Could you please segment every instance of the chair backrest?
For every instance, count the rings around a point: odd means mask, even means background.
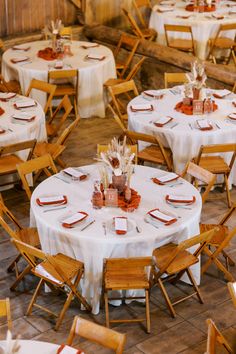
[[[22,142],[9,145],[1,147],[0,150],[0,157],[4,155],[11,154],[13,154],[17,152],[25,150],[29,150],[28,153],[28,155],[26,159],[27,160],[31,159],[37,140],[35,139],[31,139],[33,140],[30,140]]]
[[[127,120],[127,111],[126,107],[127,103],[126,105],[123,100],[121,103],[121,98],[125,98],[129,101],[133,98],[139,95],[137,88],[133,80],[129,80],[131,81],[126,81],[118,84],[109,86],[108,89],[112,99],[113,104],[117,113],[119,117],[122,121]]]
[[[138,151],[137,144],[133,144],[135,145],[127,145],[127,146],[130,150],[132,154],[133,152],[134,156],[135,154],[134,161],[136,165],[138,163],[137,154],[138,156]],[[97,144],[97,154],[99,157],[102,152],[106,152],[108,149],[108,145],[101,144]]]
[[[173,262],[174,262],[177,257],[179,253],[190,248],[194,246],[199,245],[199,246],[194,253],[194,256],[198,257],[203,250],[206,245],[208,241],[210,241],[213,236],[219,229],[217,227],[213,229],[200,234],[189,239],[183,241],[179,244],[177,246],[166,260],[166,261],[156,274],[156,277],[160,277],[163,273],[164,274],[167,269],[171,264]]]
[[[62,99],[60,103],[57,107],[53,114],[48,121],[48,125],[52,124],[53,122],[54,126],[53,132],[50,136],[50,139],[57,135],[63,125],[69,116],[73,108],[73,107],[69,98],[66,94]],[[61,118],[57,119],[56,118],[59,113],[60,114],[62,109],[64,112],[64,114],[59,117]],[[56,120],[56,124],[55,122]]]
[[[14,239],[12,241],[20,253],[31,267],[35,267],[38,263],[38,260],[43,261],[44,261],[47,259],[46,255],[42,250],[32,246],[19,240]]]
[[[216,175],[215,175],[209,171],[197,165],[192,162],[188,162],[186,166],[184,172],[183,170],[182,177],[183,177],[187,174],[193,177],[191,182],[193,183],[197,181],[199,181],[203,182],[207,185],[203,194],[202,195],[202,200],[203,204],[205,202],[210,191],[215,182],[216,178]]]
[[[132,2],[135,9],[138,17],[143,27],[148,27],[148,25],[144,17],[142,12],[143,8],[150,9],[150,11],[152,7],[151,6],[150,0],[133,0]]]
[[[193,38],[191,26],[179,25],[172,25],[164,24],[165,34],[167,44],[169,47],[170,42],[168,32],[174,32],[185,33],[189,33],[189,36],[191,39],[193,43]]]
[[[73,130],[75,129],[78,124],[80,120],[80,116],[78,114],[77,117],[69,126],[65,128],[56,141],[57,144],[60,145],[65,145],[65,144]]]
[[[126,339],[126,335],[105,327],[84,319],[78,316],[77,315],[74,319],[67,342],[68,345],[72,345],[75,336],[77,335],[88,340],[96,343],[102,346],[113,350],[117,354],[122,354],[123,352]]]
[[[23,229],[19,222],[11,212],[6,206],[1,199],[0,204],[0,224],[7,233],[14,239],[18,239],[17,232],[19,230]],[[17,229],[13,229],[6,220],[6,219],[11,223],[13,223],[16,228]]]
[[[207,346],[207,348],[205,354],[215,354],[218,352],[217,349],[217,344],[220,346],[224,347],[225,350],[229,353],[234,353],[234,351],[233,351],[224,337],[211,319],[207,319],[206,322],[208,326]]]
[[[142,65],[146,58],[146,57],[143,56],[133,67],[130,71],[126,78],[124,79],[127,81],[129,81],[133,79],[141,68]]]
[[[164,84],[165,88],[168,88],[170,83],[171,84],[172,84],[173,87],[173,84],[180,84],[187,83],[188,81],[187,77],[185,73],[164,73]]]
[[[231,143],[227,144],[221,144],[205,145],[201,145],[199,153],[196,159],[196,164],[200,164],[199,163],[203,154],[208,154],[225,153],[232,152],[232,155],[231,160],[229,164],[230,169],[232,168],[236,157],[236,143]]]
[[[69,69],[67,70],[50,70],[48,73],[48,79],[56,79],[71,78],[75,78],[77,82],[78,76],[78,70],[76,69]]]
[[[236,308],[236,282],[228,282],[227,285],[228,285],[228,289],[232,299],[234,305]]]
[[[136,269],[140,268],[144,269],[147,267],[151,267],[153,266],[153,262],[152,257],[133,257],[129,258],[110,258],[104,259],[104,272],[116,272],[118,271],[122,273],[123,272],[125,273],[127,269]]]
[[[132,143],[138,145],[138,141],[142,141],[155,145],[157,145],[159,148],[166,165],[169,171],[173,170],[172,169],[172,163],[165,150],[162,144],[158,139],[158,138],[148,134],[140,133],[128,130],[127,129],[126,134],[127,138],[131,139],[129,140],[134,142]]]
[[[36,79],[32,79],[29,87],[26,93],[27,98],[28,97],[33,89],[38,90],[44,92],[48,95],[46,103],[44,109],[45,114],[46,114],[51,105],[51,102],[54,95],[56,89],[56,85],[55,85],[42,81]]]
[[[29,199],[31,198],[31,192],[26,176],[27,175],[34,172],[38,171],[43,170],[46,175],[49,176],[58,172],[56,167],[52,159],[51,155],[47,154],[29,161],[27,161],[17,165],[17,170],[22,182],[24,188]]]
[[[12,324],[11,315],[10,306],[10,302],[9,298],[5,298],[7,299],[0,299],[0,317],[6,317],[7,319],[8,329],[11,330],[12,330]]]
[[[138,38],[143,39],[144,39],[144,36],[141,29],[138,25],[134,18],[131,14],[132,13],[128,12],[125,8],[122,8],[122,10],[125,16],[129,22],[131,26],[131,28],[133,32]]]
[[[236,210],[236,203],[234,203],[230,209],[228,211],[223,217],[219,223],[220,225],[224,225],[232,216],[233,214]]]
[[[63,27],[60,31],[60,35],[62,38],[72,40],[72,27],[70,26],[66,26],[68,27]]]

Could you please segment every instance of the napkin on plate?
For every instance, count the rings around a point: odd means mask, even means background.
[[[64,219],[63,218],[62,225],[63,227],[68,228],[73,228],[74,225],[84,220],[88,215],[86,212],[80,211],[78,212],[77,212]]]
[[[127,229],[128,227],[127,222],[127,218],[125,217],[114,217],[114,226],[115,230],[118,235],[123,235],[127,233]]]
[[[32,107],[33,107],[37,105],[35,101],[31,99],[25,99],[21,101],[19,101],[14,103],[14,107],[17,109]]]
[[[173,12],[174,8],[169,6],[161,6],[163,7],[158,7],[157,10],[157,12],[163,13],[166,12]]]
[[[224,89],[223,90],[219,90],[215,93],[213,93],[213,95],[215,98],[222,99],[231,94],[232,92],[230,90]]]
[[[10,100],[10,99],[15,97],[16,95],[16,93],[6,92],[8,93],[0,93],[0,101],[4,101],[3,102]]]
[[[130,106],[131,111],[134,112],[141,112],[150,111],[154,111],[154,108],[152,104],[134,104]]]
[[[228,118],[232,119],[230,120],[235,120],[236,122],[236,113],[232,113],[228,115]]]
[[[162,117],[158,119],[159,120],[153,123],[153,124],[158,127],[162,127],[164,126],[173,120],[173,118],[171,117],[166,116],[168,117]]]
[[[96,54],[88,54],[85,58],[85,59],[89,59],[101,61],[105,59],[106,57],[107,56]]]
[[[164,96],[164,94],[159,94],[154,90],[150,90],[146,91],[143,91],[142,94],[149,97],[156,99],[162,99]]]
[[[99,44],[97,43],[88,43],[80,46],[82,47],[81,48],[85,49],[96,48],[94,47],[99,47]]]
[[[40,206],[56,205],[61,204],[67,204],[67,197],[64,195],[58,195],[58,196],[40,197],[36,199],[36,203]]]
[[[156,209],[150,210],[147,214],[153,218],[158,220],[158,221],[162,222],[166,225],[170,225],[176,222],[178,220],[173,216],[169,215],[161,211],[157,208]]]
[[[31,122],[35,119],[35,116],[29,113],[25,112],[16,112],[18,113],[14,113],[12,116],[13,119],[22,121]]]
[[[62,69],[64,64],[63,65],[63,61],[62,60],[58,60],[58,62],[57,60],[54,66],[55,69]]]
[[[180,203],[191,204],[195,202],[196,200],[195,196],[188,196],[184,195],[186,196],[181,195],[177,196],[178,195],[167,194],[165,198],[167,202],[174,203]]]
[[[67,345],[63,344],[62,344],[57,351],[57,354],[85,354],[82,350],[73,348]]]
[[[11,48],[14,50],[18,50],[27,51],[31,48],[30,46],[22,45],[15,45]]]
[[[220,14],[212,14],[211,17],[218,20],[224,19],[224,16]]]
[[[172,182],[178,179],[179,177],[180,176],[174,173],[169,173],[165,174],[166,175],[160,177],[156,177],[152,178],[153,182],[160,185],[165,185],[167,183]]]
[[[64,172],[65,174],[70,176],[71,177],[76,180],[83,180],[87,178],[87,174],[84,173],[80,171],[70,167],[63,170],[63,174]]]
[[[206,131],[214,129],[213,128],[213,127],[207,120],[201,119],[202,120],[197,120],[197,124],[198,128],[202,131]]]
[[[18,63],[26,61],[30,60],[28,59],[30,58],[26,56],[22,57],[19,56],[19,57],[12,58],[11,61],[11,62],[15,64]]]

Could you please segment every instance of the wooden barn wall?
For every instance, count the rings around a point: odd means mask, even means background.
[[[49,23],[51,19],[61,18],[64,24],[71,24],[76,23],[77,16],[76,15],[76,8],[69,0],[0,0],[0,37],[8,36],[30,32],[38,31],[44,27],[45,23]]]

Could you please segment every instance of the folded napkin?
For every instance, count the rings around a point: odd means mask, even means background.
[[[167,202],[174,203],[180,203],[191,204],[195,202],[196,200],[195,196],[190,196],[192,197],[187,196],[179,195],[180,196],[174,195],[169,194],[168,196],[167,194],[165,198]]]
[[[26,56],[24,57],[19,57],[21,56],[13,58],[12,57],[11,62],[15,64],[18,63],[22,62],[30,60],[28,59],[30,58]]]
[[[82,172],[70,167],[63,170],[63,174],[64,172],[65,174],[70,176],[71,177],[76,180],[83,180],[87,178],[87,175]]]
[[[176,222],[177,220],[174,216],[168,215],[161,211],[157,208],[148,212],[147,214],[153,218],[158,220],[159,221],[163,222],[166,225],[171,225],[171,224]]]
[[[176,18],[187,19],[188,19],[193,15],[176,15]]]
[[[176,4],[175,1],[169,0],[163,0],[159,2],[159,5],[174,6]]]
[[[230,90],[224,89],[223,90],[219,90],[215,93],[213,93],[213,96],[216,98],[221,99],[227,96],[232,93]]]
[[[85,59],[89,59],[101,61],[105,59],[106,57],[107,56],[96,54],[88,54],[85,58]]]
[[[219,14],[212,14],[211,17],[218,20],[224,19],[224,16]]]
[[[40,197],[36,199],[36,203],[40,206],[56,205],[61,204],[67,204],[67,197],[64,195],[57,195],[59,196],[44,197]]]
[[[6,132],[6,130],[5,129],[0,127],[0,134],[2,134]]]
[[[22,45],[16,45],[12,47],[13,50],[17,50],[28,51],[31,47],[30,46]]]
[[[127,233],[127,226],[128,228],[127,222],[127,218],[125,217],[114,217],[114,226],[115,230],[118,235],[123,235]]]
[[[57,351],[57,354],[85,354],[82,350],[73,348],[67,345],[63,344],[62,344]]]
[[[168,173],[164,175],[164,176],[152,178],[153,182],[160,185],[165,185],[167,183],[172,182],[178,179],[179,177],[180,176],[174,173]]]
[[[213,128],[213,127],[207,120],[201,119],[202,120],[197,120],[197,125],[199,129],[203,131],[212,130]]]
[[[162,117],[157,120],[159,121],[154,122],[154,125],[158,127],[162,127],[172,121],[174,119],[171,117]]]
[[[14,113],[12,116],[13,119],[18,120],[29,122],[32,122],[35,118],[35,116],[26,112],[21,112],[17,113]]]
[[[46,278],[54,282],[55,283],[59,284],[63,284],[63,282],[59,280],[49,273],[43,266],[43,264],[38,264],[35,268],[35,272],[39,274],[45,278]]]
[[[72,215],[71,215],[62,221],[62,226],[66,228],[73,228],[74,225],[84,220],[88,215],[86,212],[80,211],[78,212],[77,212]]]
[[[228,119],[229,118],[233,120],[236,120],[236,113],[232,113],[228,115]]]
[[[0,101],[4,101],[3,102],[10,100],[10,99],[15,97],[16,95],[16,93],[6,92],[8,93],[0,93]]]
[[[99,44],[97,43],[88,43],[80,46],[82,47],[81,48],[85,49],[96,48],[94,47],[99,47]]]
[[[157,8],[157,12],[163,13],[168,12],[173,12],[174,8],[173,7],[169,7],[165,6],[167,7],[162,6],[164,7],[159,7]]]
[[[24,108],[33,107],[37,105],[35,101],[31,99],[25,99],[21,101],[19,101],[14,103],[14,107],[17,109]]]
[[[130,108],[132,112],[141,112],[150,111],[154,111],[154,108],[152,104],[134,104],[136,105],[131,105]]]
[[[61,61],[56,61],[55,65],[54,66],[55,69],[62,69],[63,67],[63,61],[59,60]]]
[[[5,110],[0,107],[0,116],[4,114],[5,112]]]
[[[156,94],[158,93],[154,90],[149,90],[147,91],[143,91],[143,94],[149,97],[156,99],[162,99],[164,96],[164,94]]]

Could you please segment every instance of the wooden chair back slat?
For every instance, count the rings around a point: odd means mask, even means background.
[[[13,154],[20,151],[27,150],[29,149],[29,151],[28,155],[26,159],[27,160],[31,159],[33,152],[35,146],[37,141],[36,139],[31,139],[33,140],[30,140],[13,144],[2,147],[1,146],[0,152],[0,156],[8,154]]]
[[[33,89],[38,90],[44,92],[48,95],[46,103],[44,107],[44,113],[46,114],[51,105],[51,102],[54,95],[56,89],[56,85],[52,84],[42,81],[36,79],[32,79],[29,87],[26,93],[27,98],[28,97]]]
[[[235,152],[236,150],[236,144],[234,143],[230,143],[228,144],[221,144],[207,145],[201,146],[200,152],[199,155],[201,152],[201,155],[204,154],[223,153],[230,152]]]
[[[77,79],[78,74],[78,70],[74,69],[75,70],[52,70],[48,72],[48,78],[50,79],[54,79],[71,78],[76,77]]]
[[[177,32],[181,32],[192,33],[191,28],[190,26],[178,25],[169,25],[165,24],[164,26],[166,31]]]
[[[138,149],[136,144],[134,145],[127,145],[127,146],[130,150],[131,153],[135,155],[134,157],[134,161],[136,165],[138,162],[137,157],[138,153]],[[108,145],[101,144],[97,144],[97,155],[100,156],[102,152],[106,152],[108,149]]]
[[[59,145],[65,145],[65,144],[73,130],[75,129],[78,124],[80,120],[80,116],[76,116],[78,117],[67,127],[64,130],[55,142]]]
[[[14,238],[18,239],[17,232],[6,222],[5,218],[6,218],[15,225],[17,231],[22,229],[22,227],[19,222],[11,212],[1,200],[0,202],[0,224],[9,235],[13,238]]]
[[[140,22],[145,29],[148,25],[143,15],[142,11],[144,7],[151,10],[151,4],[149,0],[133,0],[132,2],[135,9],[138,17],[140,21]]]
[[[164,73],[164,84],[165,88],[168,88],[169,86],[169,84],[183,84],[188,82],[188,80],[185,73]]]
[[[128,81],[132,80],[136,75],[140,69],[142,65],[146,58],[147,57],[142,57],[133,67],[127,76],[125,80]]]
[[[12,330],[12,322],[11,318],[10,303],[10,299],[8,298],[4,299],[0,299],[0,317],[5,317],[7,318],[8,330]]]
[[[141,268],[148,267],[152,266],[152,257],[135,257],[133,258],[110,258],[104,259],[105,271],[109,271],[107,272],[119,270],[121,271],[123,269],[125,273],[125,270]]]
[[[133,31],[136,36],[142,39],[144,39],[144,36],[142,32],[134,18],[125,8],[122,8],[122,10],[125,16],[130,24]]]
[[[54,124],[55,128],[53,133],[50,136],[50,138],[52,138],[58,133],[65,122],[69,116],[73,108],[73,107],[68,96],[66,95],[65,95],[56,109],[51,117],[48,121],[48,125],[50,126],[50,124]],[[64,110],[64,114],[58,119],[56,123],[54,123],[58,114],[60,114],[61,110]]]
[[[223,217],[219,223],[220,225],[224,225],[231,217],[234,212],[235,212],[236,208],[236,203],[234,203],[230,209],[228,211]]]
[[[35,267],[38,263],[38,261],[36,260],[44,261],[47,259],[46,255],[42,250],[27,244],[19,240],[14,239],[14,240],[11,241],[15,244],[16,247],[24,258],[29,264],[31,267]]]
[[[236,23],[231,23],[233,24],[221,24],[220,27],[220,32],[224,31],[235,30],[236,30]]]
[[[69,39],[71,41],[73,39],[72,28],[71,26],[65,26],[67,27],[63,27],[60,31],[60,35],[62,38]]]
[[[205,354],[216,354],[217,352],[217,344],[223,347],[229,353],[234,353],[234,351],[233,351],[224,337],[211,319],[207,319],[206,322],[208,326],[207,348],[207,349]]]

